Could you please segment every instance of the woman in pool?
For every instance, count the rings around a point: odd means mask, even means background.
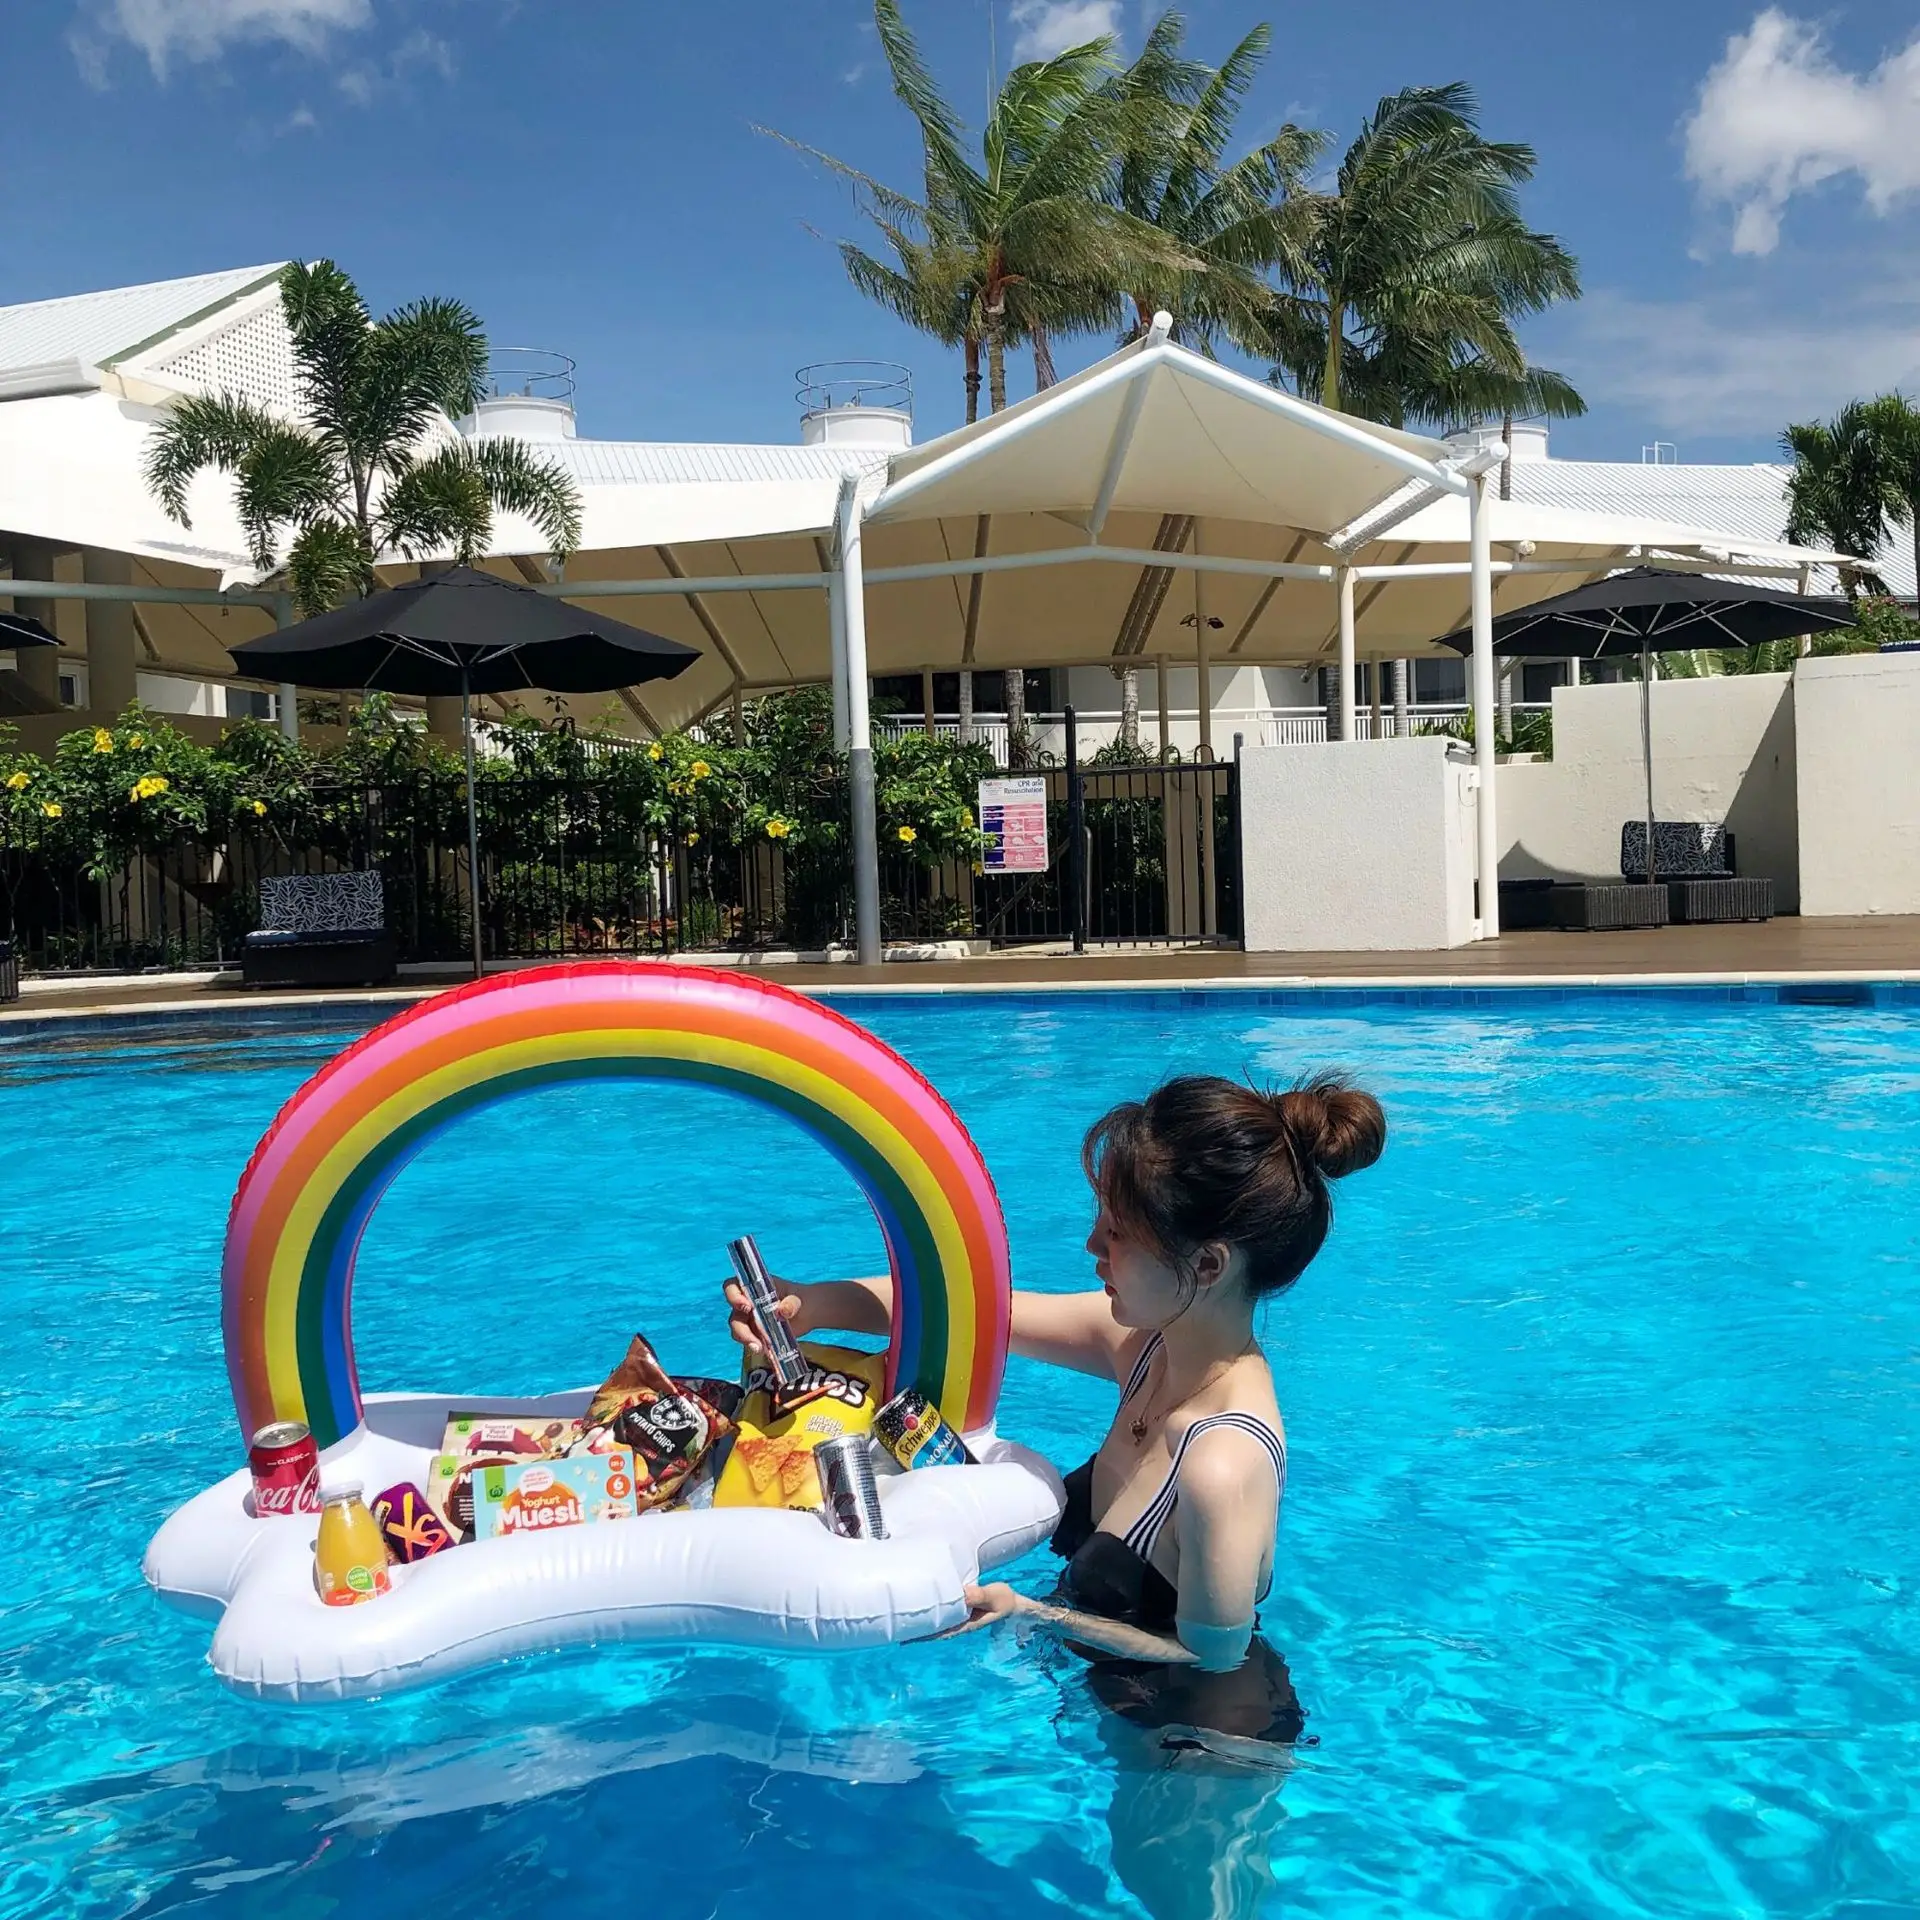
[[[1043,1601],[996,1582],[970,1591],[971,1629],[1014,1617],[1042,1623],[1090,1659],[1089,1682],[1098,1698],[1169,1755],[1198,1750],[1244,1761],[1296,1739],[1302,1719],[1283,1660],[1257,1633],[1256,1609],[1269,1588],[1285,1474],[1285,1438],[1270,1370],[1254,1333],[1255,1308],[1289,1288],[1323,1245],[1331,1219],[1330,1182],[1377,1160],[1387,1129],[1377,1101],[1329,1075],[1274,1093],[1217,1078],[1187,1075],[1112,1110],[1087,1134],[1082,1159],[1098,1208],[1088,1240],[1100,1291],[1013,1294],[1011,1351],[1025,1357],[1113,1379],[1122,1391],[1113,1424],[1095,1454],[1066,1478],[1067,1506],[1051,1545],[1067,1563],[1055,1595]],[[795,1286],[780,1305],[796,1332],[887,1332],[891,1317],[890,1280],[876,1278]],[[734,1337],[751,1346],[756,1335],[738,1287],[728,1287]]]

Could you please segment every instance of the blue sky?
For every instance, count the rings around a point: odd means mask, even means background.
[[[704,7],[515,0],[8,0],[8,111],[0,122],[0,303],[297,255],[337,257],[380,306],[432,291],[471,301],[497,341],[554,346],[578,358],[583,434],[660,439],[792,439],[792,369],[814,358],[879,355],[911,364],[923,438],[960,418],[958,361],[863,303],[845,283],[830,240],[859,228],[843,188],[752,128],[768,124],[910,185],[916,156],[907,119],[889,94],[864,0],[718,0]],[[1632,460],[1656,436],[1695,460],[1769,458],[1779,425],[1881,386],[1920,387],[1915,188],[1920,187],[1920,0],[1861,0],[1815,13],[1702,0],[1575,5],[1570,0],[1378,1],[1364,8],[1190,0],[1191,45],[1216,58],[1258,18],[1272,21],[1275,48],[1244,119],[1249,140],[1289,116],[1348,138],[1378,95],[1404,85],[1465,79],[1479,91],[1489,133],[1534,144],[1541,162],[1527,211],[1580,256],[1588,297],[1532,325],[1534,357],[1574,376],[1594,411],[1554,435],[1558,452]],[[1108,24],[1134,47],[1149,10],[1126,0],[905,0],[905,12],[954,98],[976,120],[991,64]],[[1060,357],[1083,363],[1107,344],[1083,340]]]

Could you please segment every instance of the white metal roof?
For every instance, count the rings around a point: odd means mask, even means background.
[[[1513,501],[1706,527],[1756,543],[1781,544],[1787,517],[1786,487],[1791,469],[1781,464],[1663,464],[1547,459],[1514,461],[1511,467]],[[1897,538],[1882,549],[1875,564],[1897,597],[1912,598],[1916,588],[1911,542]]]
[[[864,474],[885,467],[888,456],[884,450],[841,445],[777,445],[626,442],[590,440],[542,441],[535,450],[567,471],[583,487],[621,485],[658,486],[666,485],[824,481],[835,487],[844,473]]]
[[[274,263],[0,307],[0,372],[69,360],[96,367],[178,328],[271,279],[282,269]]]

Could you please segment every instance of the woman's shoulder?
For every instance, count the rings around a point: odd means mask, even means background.
[[[1167,1423],[1167,1439],[1171,1452],[1192,1454],[1223,1452],[1229,1457],[1243,1447],[1261,1447],[1285,1455],[1285,1429],[1270,1370],[1263,1354],[1255,1347],[1203,1401],[1180,1408]]]

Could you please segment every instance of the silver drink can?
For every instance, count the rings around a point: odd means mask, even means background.
[[[810,1372],[809,1364],[801,1353],[786,1320],[776,1310],[780,1293],[751,1236],[729,1241],[728,1252],[737,1277],[747,1297],[772,1370],[781,1388],[794,1388],[804,1383]]]
[[[841,1538],[882,1540],[888,1537],[878,1492],[869,1439],[863,1435],[840,1435],[822,1442],[812,1451],[823,1494],[823,1517],[830,1531]]]

